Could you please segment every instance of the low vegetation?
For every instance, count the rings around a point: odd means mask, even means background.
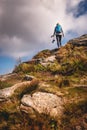
[[[78,40],[74,41],[70,41],[64,46],[59,49],[59,50],[55,49],[50,51],[51,50],[44,50],[35,55],[32,60],[27,62],[21,63],[15,67],[13,71],[16,75],[13,77],[4,81],[0,80],[0,89],[4,89],[5,88],[10,87],[15,84],[21,82],[22,82],[27,73],[27,75],[31,75],[37,78],[30,85],[23,85],[20,90],[20,88],[16,89],[14,94],[8,101],[4,102],[0,102],[0,130],[79,130],[77,129],[75,128],[78,127],[82,130],[86,130],[87,120],[87,68],[87,46],[82,46],[80,45],[78,46],[81,42],[78,37]],[[31,97],[34,92],[39,92],[37,91],[42,92],[52,93],[62,98],[64,102],[64,113],[61,118],[54,118],[42,113],[43,114],[40,114],[34,110],[35,114],[35,115],[31,113],[33,115],[31,116],[27,113],[20,111],[21,99],[22,98],[24,94],[31,94]],[[48,58],[54,55],[55,55],[56,59],[51,62],[46,61],[44,65],[43,59]],[[87,41],[83,39],[85,43]],[[75,41],[75,45],[73,44]],[[84,121],[85,123],[86,125],[84,125]]]
[[[76,103],[72,103],[68,104],[65,106],[65,110],[64,114],[62,118],[61,126],[61,130],[65,130],[66,128],[66,130],[71,129],[69,130],[75,129],[76,124],[78,127],[78,125],[82,127],[81,128],[85,129],[83,123],[83,117],[87,112],[87,98],[83,100]]]

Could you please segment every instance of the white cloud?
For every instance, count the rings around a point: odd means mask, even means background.
[[[84,0],[68,0],[70,6],[71,5],[73,7],[78,5],[78,3],[79,3]]]

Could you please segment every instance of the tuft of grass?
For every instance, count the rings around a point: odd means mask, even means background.
[[[68,77],[66,76],[59,76],[61,75],[57,76],[57,78],[55,78],[55,82],[58,87],[61,88],[66,87],[70,87],[71,85],[71,83]]]
[[[50,71],[52,73],[57,73],[59,71],[61,66],[59,65],[61,64],[57,64],[59,63],[55,61],[55,62],[48,65],[47,67],[47,71]]]
[[[0,89],[4,89],[5,88],[10,87],[14,84],[7,82],[9,81],[0,81]]]
[[[87,63],[85,59],[85,61],[81,60],[79,61],[74,61],[73,66],[75,69],[75,70],[80,71],[87,71],[87,66],[86,68]]]
[[[63,88],[65,92],[66,90],[67,92],[66,98],[71,99],[67,101],[70,102],[77,102],[87,98],[87,89],[86,88],[76,87],[71,87],[67,88]]]
[[[87,93],[87,89],[86,89],[79,87],[72,87],[74,88],[69,88],[68,91],[71,96],[75,96],[75,94],[79,95],[79,96],[83,95],[81,96],[85,97]]]
[[[35,59],[42,58],[46,58],[51,55],[51,54],[50,50],[46,49],[48,50],[44,50],[40,52],[36,55],[34,57]]]
[[[19,64],[19,65],[15,67],[14,72],[17,73],[21,72],[26,73],[33,72],[34,70],[34,65],[25,63],[23,63]]]
[[[46,67],[42,66],[44,65],[38,64],[33,66],[35,67],[34,68],[35,72],[44,71],[46,71]]]
[[[52,93],[56,95],[58,95],[56,94],[60,92],[60,91],[58,87],[57,86],[53,86],[49,85],[49,87],[44,87],[46,86],[42,87],[39,87],[39,91],[48,93]]]
[[[16,97],[20,99],[21,99],[22,96],[27,93],[32,93],[30,92],[35,91],[38,86],[38,80],[34,79],[32,82],[31,81],[29,85],[24,85],[24,83],[21,87],[21,90],[20,88],[16,89],[13,95],[12,96],[12,97]]]

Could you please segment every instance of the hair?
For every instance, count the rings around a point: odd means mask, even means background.
[[[59,23],[55,24],[58,25],[59,25]]]

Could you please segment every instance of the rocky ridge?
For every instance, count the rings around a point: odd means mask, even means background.
[[[5,76],[0,76],[0,112],[1,118],[0,129],[19,130],[26,130],[30,129],[39,130],[39,129],[46,130],[51,130],[49,129],[58,130],[73,130],[71,129],[79,130],[77,129],[86,130],[87,128],[87,74],[87,35],[83,35],[83,36],[71,40],[64,46],[59,49],[49,50],[44,50],[33,57],[31,61],[27,61],[22,63],[15,67],[15,68],[11,74],[3,75]],[[16,116],[15,118],[15,114],[16,112]],[[22,122],[24,123],[22,126]],[[11,121],[14,120],[14,122]],[[19,119],[17,118],[20,117]]]

